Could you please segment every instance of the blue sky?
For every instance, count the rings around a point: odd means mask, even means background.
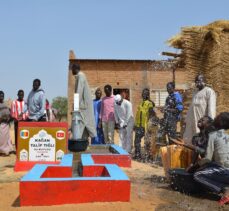
[[[165,42],[169,38],[178,33],[183,26],[204,25],[219,19],[229,19],[229,0],[223,0],[122,0],[18,0],[0,0],[0,89],[4,91],[6,98],[16,98],[17,89],[25,89],[25,96],[27,96],[32,87],[32,81],[36,78],[40,78],[44,89],[49,100],[57,96],[67,96],[68,53],[72,48],[78,58],[117,59],[166,59],[158,54],[163,51],[171,51],[176,52],[176,50],[168,47]]]

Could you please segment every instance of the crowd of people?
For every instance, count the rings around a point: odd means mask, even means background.
[[[158,148],[156,142],[161,142],[160,137],[164,137],[168,134],[168,137],[176,137],[177,131],[177,122],[178,122],[183,109],[181,93],[175,91],[175,84],[170,81],[167,85],[168,96],[165,105],[161,111],[164,115],[163,119],[159,119],[155,110],[155,104],[150,98],[150,90],[146,88],[142,90],[142,100],[138,106],[135,118],[133,112],[132,103],[124,98],[123,94],[112,95],[112,88],[109,84],[104,86],[104,90],[105,96],[101,99],[102,91],[99,87],[95,92],[95,98],[93,102],[96,126],[97,136],[92,138],[92,144],[114,144],[114,130],[117,129],[119,134],[119,145],[129,153],[133,154],[133,158],[137,160],[144,160],[145,162],[156,159],[158,155]],[[142,155],[141,148],[141,141],[144,136],[144,155]],[[133,142],[133,132],[135,132],[135,137]]]
[[[163,118],[159,118],[154,103],[150,98],[150,89],[144,88],[141,93],[142,99],[137,108],[136,114],[134,117],[132,104],[122,93],[115,95],[112,94],[112,85],[106,84],[103,90],[106,96],[102,97],[102,91],[99,87],[95,92],[95,98],[92,102],[91,91],[84,73],[80,72],[80,64],[75,64],[71,67],[75,80],[75,93],[79,93],[79,109],[72,112],[72,130],[73,139],[77,141],[88,140],[91,136],[91,144],[114,144],[114,132],[117,128],[119,135],[119,146],[132,155],[133,159],[141,161],[154,161],[158,156],[158,148],[163,144],[167,145],[174,143],[174,139],[178,139],[177,124],[181,117],[183,109],[182,95],[176,91],[174,82],[170,82],[166,85],[168,94],[164,106],[159,110],[163,114]],[[225,132],[229,127],[229,112],[224,112],[216,116],[216,95],[213,89],[207,86],[203,75],[197,75],[195,79],[196,88],[186,116],[186,124],[183,139],[183,145],[194,150],[193,152],[192,163],[186,170],[193,174],[194,179],[208,189],[217,193],[224,193],[219,204],[229,203],[229,135]],[[12,102],[11,108],[8,108],[4,102],[4,92],[0,90],[0,153],[6,155],[14,150],[9,132],[9,124],[13,119],[15,131],[15,144],[17,148],[17,135],[18,123],[21,121],[50,121],[50,105],[41,86],[41,82],[38,78],[33,81],[33,87],[28,96],[27,101],[24,100],[24,90],[19,90],[17,94],[18,98]],[[141,151],[141,142],[144,137],[144,155]],[[133,140],[133,133],[135,133],[135,137]]]
[[[0,91],[0,154],[7,157],[11,152],[14,153],[16,148],[17,150],[18,123],[22,121],[34,121],[38,122],[43,121],[54,121],[55,115],[52,110],[48,101],[45,96],[45,92],[41,87],[41,82],[38,78],[33,81],[33,87],[28,96],[27,101],[24,100],[24,90],[18,90],[17,99],[13,101],[10,107],[5,104],[4,99],[5,95],[3,91]],[[13,147],[12,140],[10,134],[10,122],[12,121],[14,122],[15,142],[15,147]]]
[[[177,131],[177,123],[179,120],[183,107],[181,94],[175,90],[175,84],[170,81],[167,85],[168,96],[166,100],[165,105],[161,110],[164,115],[163,119],[159,119],[155,110],[155,104],[150,98],[150,90],[147,88],[143,89],[141,94],[142,100],[137,107],[136,115],[134,117],[132,103],[128,100],[125,97],[122,93],[115,95],[112,94],[112,86],[109,84],[105,85],[103,90],[105,95],[103,98],[101,88],[96,89],[95,94],[95,98],[92,102],[91,99],[90,89],[85,75],[80,70],[80,64],[73,64],[71,68],[73,76],[75,77],[75,93],[79,93],[79,110],[72,112],[72,138],[77,141],[87,140],[90,135],[92,144],[114,144],[114,132],[117,128],[119,135],[119,145],[129,153],[132,154],[134,159],[148,161],[157,157],[158,153],[158,149],[156,141],[165,136],[172,137],[176,137]],[[145,155],[142,155],[141,148],[141,141],[144,136],[144,149]],[[133,132],[135,132],[135,137],[133,142]],[[91,103],[93,103],[93,108],[91,107]]]
[[[174,139],[178,138],[177,127],[177,123],[180,119],[182,114],[183,108],[182,96],[179,92],[175,91],[175,86],[174,82],[170,82],[166,85],[168,94],[164,107],[159,110],[163,113],[163,118],[158,118],[154,103],[150,98],[150,90],[146,88],[142,90],[142,100],[137,107],[136,114],[134,118],[131,102],[125,99],[122,95],[118,94],[114,96],[112,93],[112,87],[108,84],[104,86],[104,91],[105,95],[102,99],[102,91],[99,87],[95,92],[95,98],[93,102],[96,133],[92,138],[92,144],[114,144],[114,131],[116,127],[119,132],[119,145],[128,152],[131,153],[134,159],[142,160],[142,156],[147,161],[151,159],[155,159],[158,155],[158,145],[162,144],[162,137],[168,137],[163,141],[168,145],[174,143]],[[217,193],[224,193],[219,204],[224,204],[229,202],[229,137],[225,131],[229,128],[229,112],[221,113],[216,117],[216,95],[213,89],[207,86],[204,76],[200,74],[196,76],[195,81],[196,89],[193,95],[186,117],[186,122],[182,145],[193,149],[192,163],[186,170],[193,174],[194,179],[208,189]],[[141,141],[144,136],[144,141],[145,155],[142,155],[141,148]],[[85,76],[83,84],[87,83]],[[133,132],[135,132],[135,137],[133,142]],[[134,149],[132,149],[132,143],[134,143]],[[81,70],[79,64],[77,69]],[[82,108],[78,108],[80,112]]]
[[[86,139],[90,136],[92,144],[114,144],[114,131],[118,128],[119,138],[119,145],[128,152],[133,155],[134,159],[147,161],[155,159],[158,155],[158,145],[163,144],[171,144],[170,138],[177,138],[177,123],[180,119],[182,114],[183,108],[182,96],[179,92],[175,90],[175,82],[170,82],[166,84],[168,95],[165,101],[165,105],[159,110],[163,113],[163,118],[158,118],[154,103],[150,97],[150,91],[147,87],[142,90],[142,100],[137,107],[136,115],[134,116],[131,102],[125,99],[122,94],[112,95],[112,86],[109,84],[105,85],[103,90],[106,96],[102,97],[102,91],[99,87],[95,92],[95,99],[92,103],[91,99],[90,89],[85,75],[80,70],[80,64],[73,64],[72,69],[72,73],[75,77],[75,93],[79,93],[79,109],[72,118],[72,124],[83,125],[79,128],[73,127],[72,132],[79,135],[73,139],[79,140]],[[183,137],[186,143],[191,143],[193,136],[199,132],[197,124],[200,119],[205,116],[214,119],[216,112],[216,95],[212,88],[206,86],[204,75],[198,75],[195,80],[197,90],[194,92],[192,102],[189,108],[186,119],[186,128]],[[141,142],[144,137],[144,155],[141,151]],[[136,134],[133,141],[133,131]],[[86,138],[81,135],[87,133]],[[93,103],[93,108],[89,105]]]

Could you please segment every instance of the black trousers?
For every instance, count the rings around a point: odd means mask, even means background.
[[[18,139],[17,135],[18,137],[18,121],[14,120],[14,127],[15,141],[15,147],[17,151],[17,145]]]
[[[141,155],[141,140],[145,135],[145,129],[142,127],[136,127],[135,130],[135,138],[134,142],[135,152],[135,156],[140,157]]]
[[[196,170],[198,171],[194,173],[194,180],[200,183],[209,190],[214,192],[219,193],[223,192],[226,187],[229,187],[229,169],[222,167],[215,163],[208,163],[200,170]]]
[[[171,115],[172,116],[167,117],[162,120],[161,126],[159,132],[160,133],[164,136],[164,135],[168,135],[168,137],[174,138],[176,137],[177,127],[177,119],[176,117]]]

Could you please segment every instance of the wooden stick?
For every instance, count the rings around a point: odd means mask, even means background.
[[[183,146],[192,150],[196,150],[196,147],[194,145],[190,144],[183,143],[185,142],[181,139],[179,140],[178,140],[170,137],[170,139],[173,143]],[[183,141],[180,141],[181,140]]]
[[[181,57],[181,54],[179,54],[171,52],[163,52],[160,54],[167,56],[171,56],[176,58],[177,57]]]

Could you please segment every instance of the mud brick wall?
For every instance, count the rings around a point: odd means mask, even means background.
[[[92,97],[94,97],[94,93],[95,89],[99,87],[103,90],[103,88],[106,84],[110,84],[113,89],[130,89],[130,101],[132,102],[134,115],[135,114],[137,106],[141,101],[141,93],[144,88],[149,88],[151,91],[156,89],[166,89],[166,84],[173,80],[173,70],[155,70],[154,65],[157,62],[149,60],[104,60],[82,59],[74,59],[69,61],[69,67],[74,63],[79,63],[81,67],[81,71],[85,73],[90,87],[92,91]],[[68,71],[68,122],[70,123],[71,118],[70,113],[73,108],[74,80],[70,68]],[[186,72],[178,68],[175,72],[175,76],[176,80],[179,84],[185,84]],[[153,101],[156,99],[152,99]]]

